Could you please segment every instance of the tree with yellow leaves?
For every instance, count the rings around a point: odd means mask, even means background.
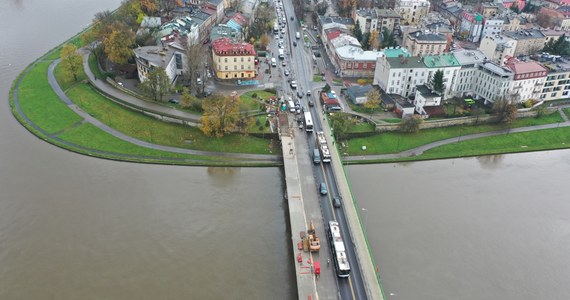
[[[82,69],[82,57],[77,51],[77,47],[72,44],[65,44],[62,49],[61,54],[61,66],[66,77],[73,78],[74,82],[78,80],[78,76]]]
[[[240,117],[239,106],[240,108],[240,100],[238,96],[227,96],[216,94],[206,101],[203,101],[202,105],[204,112],[201,121],[201,129],[204,134],[208,136],[222,137],[225,135],[235,131]]]
[[[130,28],[123,23],[118,21],[113,24],[112,30],[108,36],[104,37],[102,43],[104,47],[104,51],[109,59],[113,62],[119,64],[123,64],[127,63],[129,59],[133,56],[132,47],[135,41],[135,35]]]

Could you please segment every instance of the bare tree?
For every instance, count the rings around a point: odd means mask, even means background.
[[[208,58],[206,51],[201,44],[195,44],[187,47],[186,51],[188,72],[185,75],[186,78],[189,84],[190,90],[192,92],[199,93],[203,92],[204,84],[199,85],[197,79],[200,78],[203,80],[205,68]]]
[[[493,111],[495,114],[497,123],[501,123],[508,124],[512,123],[517,117],[517,104],[508,97],[503,96],[496,100],[493,104]]]

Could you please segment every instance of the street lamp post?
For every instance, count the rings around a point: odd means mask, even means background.
[[[365,208],[360,209],[363,211],[364,225],[364,229],[366,233],[367,227],[367,209]]]

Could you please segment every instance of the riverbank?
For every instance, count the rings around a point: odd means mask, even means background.
[[[197,128],[160,121],[130,109],[126,109],[97,88],[94,83],[97,79],[90,70],[88,59],[84,64],[86,73],[76,83],[65,81],[56,67],[60,49],[54,49],[27,67],[13,83],[10,95],[10,104],[14,115],[25,127],[37,136],[53,144],[71,151],[108,159],[148,163],[215,166],[273,166],[282,165],[281,157],[270,153],[278,153],[278,146],[270,140],[237,134],[220,139],[207,138]],[[569,148],[570,144],[570,128],[566,128],[567,118],[560,109],[560,115],[556,114],[535,119],[531,118],[517,120],[510,128],[497,130],[498,126],[488,125],[453,127],[422,131],[413,135],[385,133],[372,137],[351,140],[339,145],[346,164],[424,160]],[[515,128],[524,128],[524,134],[518,132]],[[544,124],[552,124],[546,128],[540,128]],[[96,82],[99,89],[103,82]]]
[[[243,144],[251,150],[252,146],[269,140],[252,137],[245,138],[229,136],[225,142],[219,140],[215,143],[201,141],[192,145],[192,139],[183,140],[189,145],[186,149],[152,143],[152,129],[158,126],[170,126],[170,129],[200,131],[195,128],[188,130],[188,126],[165,123],[120,107],[107,99],[107,105],[114,106],[127,114],[135,114],[139,119],[135,120],[138,124],[142,119],[153,124],[144,124],[148,129],[150,141],[138,139],[125,135],[119,130],[101,122],[94,113],[70,99],[59,87],[52,75],[59,49],[55,49],[28,66],[11,85],[10,102],[12,112],[19,122],[38,137],[59,147],[75,152],[107,159],[148,163],[192,165],[225,166],[275,166],[281,163],[278,155],[270,155],[243,153],[234,153],[242,147],[235,143]],[[93,105],[93,101],[102,100],[103,96],[91,90],[89,104]],[[89,88],[87,83],[82,82],[67,90],[71,92],[77,85],[85,90]],[[235,151],[220,152],[207,150],[229,147]],[[193,149],[195,145],[206,147],[205,150]],[[114,119],[120,122],[120,117]]]

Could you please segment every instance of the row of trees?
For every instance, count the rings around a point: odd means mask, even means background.
[[[385,48],[398,46],[394,33],[390,32],[388,28],[384,27],[382,33],[377,32],[379,31],[373,30],[370,32],[363,33],[360,27],[359,21],[357,21],[353,29],[353,34],[355,38],[359,41],[364,51],[365,50],[369,50]]]
[[[566,40],[566,37],[564,33],[562,36],[555,40],[551,39],[545,46],[542,51],[554,55],[570,55],[570,42]]]

